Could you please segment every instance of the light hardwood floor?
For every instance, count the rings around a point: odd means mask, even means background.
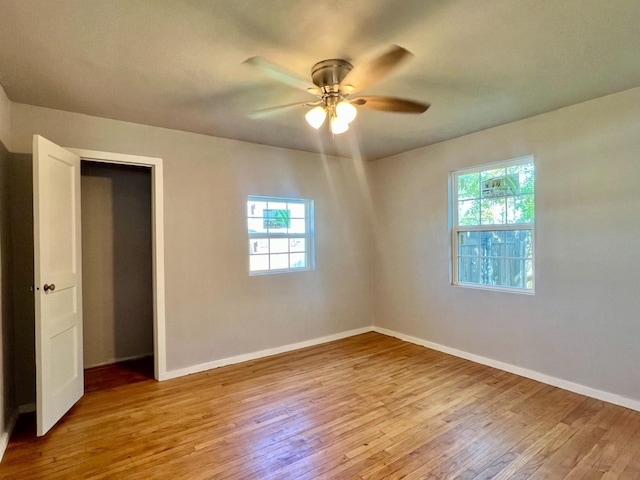
[[[251,479],[438,479],[640,479],[640,413],[559,389],[375,333],[369,333],[331,343],[159,383],[144,376],[119,369],[98,369],[87,373],[87,394],[47,436],[37,440],[32,422],[22,419],[0,466],[0,478],[7,479]]]

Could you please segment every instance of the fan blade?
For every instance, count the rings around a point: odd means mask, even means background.
[[[430,104],[417,102],[415,101],[392,97],[376,96],[361,96],[351,100],[352,104],[357,105],[362,108],[381,111],[401,113],[420,114],[425,112],[430,106]]]
[[[248,114],[249,117],[253,119],[260,119],[269,117],[275,114],[281,113],[283,111],[294,107],[301,106],[312,107],[317,106],[322,104],[322,100],[317,102],[301,102],[283,105],[253,111]]]
[[[312,85],[308,80],[277,65],[261,57],[256,56],[248,59],[243,62],[244,63],[257,68],[276,80],[286,84],[294,88],[306,91],[314,95],[321,95],[322,93],[320,89]]]
[[[413,55],[408,50],[396,45],[392,45],[388,51],[364,64],[356,65],[347,75],[343,80],[341,84],[348,93],[353,93],[361,90],[381,79],[404,60],[411,58]]]

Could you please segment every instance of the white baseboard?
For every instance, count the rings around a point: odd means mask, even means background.
[[[553,386],[576,393],[621,406],[634,410],[640,411],[640,401],[632,399],[565,380],[538,372],[460,350],[450,347],[435,343],[380,327],[374,326],[371,330],[385,335],[395,337],[399,339],[458,357],[505,371],[528,378]]]
[[[8,445],[10,438],[17,421],[19,414],[17,408],[10,417],[5,430],[0,435],[0,461],[1,461]]]
[[[373,327],[369,326],[340,333],[296,343],[236,356],[217,360],[180,369],[165,372],[158,380],[166,380],[204,371],[229,365],[257,359],[321,344],[365,333],[373,331]]]
[[[167,380],[212,369],[292,351],[341,339],[373,331],[405,341],[471,361],[528,378],[569,391],[638,411],[640,411],[640,401],[572,382],[531,370],[443,345],[428,341],[381,327],[375,326],[370,326],[296,343],[236,356],[165,372],[158,380]],[[20,413],[35,410],[35,404],[20,406]]]

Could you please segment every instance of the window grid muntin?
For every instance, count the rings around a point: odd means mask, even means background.
[[[280,273],[314,270],[314,242],[313,219],[313,200],[273,197],[253,196],[249,195],[247,201],[247,223],[249,243],[249,276]],[[265,221],[264,211],[269,210],[271,206],[282,206],[289,211],[289,205],[304,206],[303,217],[298,214],[289,216],[289,220],[305,220],[304,233],[290,232],[282,232],[280,228],[272,229],[268,226],[265,232],[249,232],[249,223],[250,219]],[[289,239],[287,252],[271,252],[271,239]],[[273,255],[287,255],[288,267],[284,268],[271,268]],[[252,241],[266,240],[269,246],[266,253],[252,253]],[[257,257],[267,257],[267,269],[251,270],[251,259]],[[291,239],[304,239],[306,249],[291,251]],[[265,203],[261,216],[250,211],[250,203]],[[300,253],[304,255],[304,266],[291,266],[291,256],[300,257]]]
[[[535,286],[535,237],[534,233],[535,215],[535,168],[533,156],[527,156],[506,161],[483,165],[457,171],[452,173],[451,189],[452,193],[452,218],[453,222],[452,233],[452,284],[461,285],[466,287],[523,293],[533,293]],[[464,258],[473,258],[480,259],[484,258],[497,259],[503,262],[509,259],[509,257],[500,256],[472,256],[460,255],[458,240],[461,232],[492,232],[496,231],[529,231],[531,257],[516,257],[524,263],[530,262],[531,272],[531,287],[518,287],[460,281],[460,261]],[[522,190],[517,194],[508,194],[497,197],[505,202],[504,223],[495,224],[483,224],[481,209],[478,214],[479,224],[471,225],[460,225],[459,213],[459,206],[461,202],[476,200],[480,202],[487,197],[482,197],[482,173],[501,169],[508,175],[508,169],[515,166],[522,166],[526,174],[528,169],[531,176],[531,189]],[[521,223],[508,223],[507,198],[521,198],[528,195],[533,203],[533,222]],[[477,196],[470,196],[459,199],[458,194],[460,190],[460,177],[477,173],[479,179]]]

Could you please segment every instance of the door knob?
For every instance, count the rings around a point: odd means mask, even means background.
[[[52,293],[55,289],[55,284],[51,283],[53,284],[45,284],[43,287],[44,291],[46,292],[51,291]]]

